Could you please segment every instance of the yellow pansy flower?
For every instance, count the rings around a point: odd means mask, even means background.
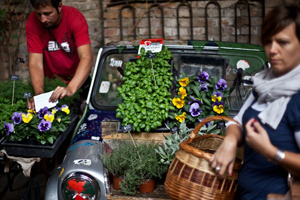
[[[222,93],[218,92],[214,92],[211,97],[213,102],[217,102],[216,101],[220,102],[221,101],[223,96]]]
[[[54,107],[51,112],[53,113],[51,114],[55,114],[57,111],[56,107],[55,109]]]
[[[36,111],[31,109],[30,109],[29,108],[28,113],[34,114],[32,115],[36,114]]]
[[[47,121],[50,121],[52,123],[54,119],[54,114],[50,113],[48,113],[44,115],[44,119]]]
[[[30,113],[26,113],[28,114],[22,114],[22,119],[24,123],[29,123],[33,117],[34,116]]]
[[[67,114],[71,113],[70,112],[69,108],[67,107],[69,106],[64,106],[66,107],[62,107],[61,110],[65,112]]]
[[[190,78],[186,77],[182,79],[179,79],[179,83],[182,87],[186,87],[189,83],[189,79]]]
[[[219,114],[223,113],[224,112],[224,108],[225,108],[223,103],[221,102],[219,103],[214,103],[213,106],[213,111]]]
[[[175,106],[179,109],[183,107],[185,105],[185,101],[180,99],[181,98],[173,98],[172,102],[174,106]]]
[[[59,117],[58,116],[57,120],[60,124],[61,121],[61,118]]]
[[[176,120],[177,120],[181,123],[184,119],[185,121],[186,116],[186,112],[183,113],[183,114],[176,116],[175,115]]]
[[[180,87],[179,90],[178,95],[181,95],[181,99],[184,99],[187,95],[186,89],[184,87]]]

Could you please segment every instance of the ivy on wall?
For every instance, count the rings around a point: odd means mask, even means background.
[[[8,78],[13,75],[16,70],[16,66],[18,62],[24,62],[24,58],[18,58],[20,43],[21,36],[25,34],[24,29],[25,31],[25,25],[28,13],[29,3],[28,5],[28,0],[7,0],[0,5],[0,75],[0,81],[6,80]]]

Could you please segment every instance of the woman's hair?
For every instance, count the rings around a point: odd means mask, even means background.
[[[299,41],[300,41],[300,7],[296,5],[291,4],[287,4],[285,5],[281,5],[274,8],[268,13],[262,25],[261,42],[263,46],[266,44],[267,40],[281,31],[288,26],[293,23],[295,23],[296,28],[295,33]]]
[[[47,6],[51,6],[52,5],[58,12],[58,6],[61,1],[62,0],[30,0],[30,2],[33,7],[34,8],[38,8]]]

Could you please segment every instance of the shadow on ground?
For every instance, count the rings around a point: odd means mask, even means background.
[[[12,161],[8,161],[10,166],[9,173],[4,173],[5,162],[2,156],[0,158],[0,200],[21,200],[25,199],[36,200],[36,199],[43,200],[45,197],[45,191],[48,178],[47,175],[41,165],[41,163],[35,163],[32,168],[31,175],[30,177],[25,177],[19,164]],[[52,160],[46,160],[45,162],[49,168],[52,164]],[[24,198],[26,196],[29,198]],[[38,196],[39,198],[35,197]]]

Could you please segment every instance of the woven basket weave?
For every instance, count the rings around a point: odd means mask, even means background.
[[[213,154],[223,141],[224,137],[216,135],[211,135],[197,136],[199,129],[208,122],[215,120],[235,121],[232,118],[224,116],[213,116],[204,119],[201,123],[199,123],[191,133],[189,138],[181,143],[180,144],[180,149],[176,152],[175,157],[170,166],[164,183],[166,192],[172,199],[213,200],[230,199],[234,199],[237,186],[237,181],[239,169],[241,168],[241,163],[243,156],[243,149],[238,147],[236,161],[235,163],[232,176],[227,176],[223,179],[217,177],[214,170],[210,166],[209,160]]]

